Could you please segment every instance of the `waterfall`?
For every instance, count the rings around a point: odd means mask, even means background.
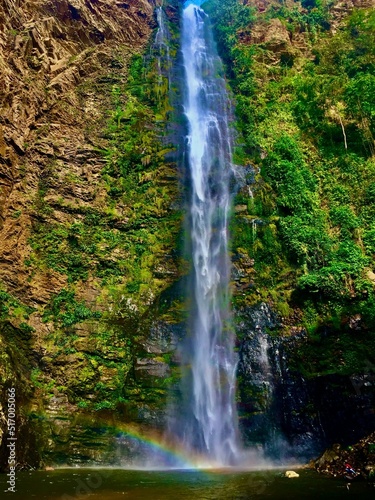
[[[211,463],[218,465],[231,465],[237,463],[239,455],[237,413],[235,403],[235,385],[237,357],[234,351],[234,335],[232,326],[230,306],[230,262],[228,252],[228,218],[231,202],[229,187],[232,175],[231,152],[231,135],[228,124],[231,113],[231,107],[226,88],[221,61],[217,52],[208,18],[204,11],[196,5],[190,4],[183,11],[182,50],[186,79],[184,107],[188,123],[187,152],[191,181],[189,225],[193,266],[193,275],[190,293],[191,306],[190,331],[190,343],[186,359],[185,394],[187,410],[180,418],[181,438],[186,449],[192,453],[197,452]]]
[[[154,47],[157,52],[156,57],[159,89],[164,89],[164,79],[167,79],[168,90],[170,90],[171,78],[171,62],[169,44],[170,46],[170,34],[168,30],[164,11],[162,7],[156,7],[156,15],[158,27],[155,38]]]

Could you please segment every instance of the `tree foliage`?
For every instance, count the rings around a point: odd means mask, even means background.
[[[274,4],[262,14],[245,5],[234,7],[231,1],[224,6],[217,0],[209,0],[208,4],[221,49],[228,65],[228,75],[235,94],[238,130],[243,142],[242,162],[254,165],[260,172],[252,193],[254,197],[247,202],[244,190],[238,197],[238,203],[247,203],[248,215],[236,215],[233,246],[247,252],[255,261],[254,285],[241,300],[252,302],[266,297],[305,310],[314,306],[323,323],[327,317],[344,317],[360,311],[367,326],[373,323],[371,305],[374,301],[374,286],[367,276],[374,270],[375,240],[374,136],[375,102],[375,13],[372,9],[354,9],[334,30],[330,31],[335,1],[303,0],[290,9],[284,3]],[[274,17],[279,19],[292,39],[299,33],[305,33],[305,52],[291,51],[287,65],[283,54],[272,54],[266,43],[250,43],[252,26],[266,26]],[[246,217],[261,217],[262,223],[258,222],[256,233],[247,230]],[[247,15],[238,15],[243,9],[247,9]]]

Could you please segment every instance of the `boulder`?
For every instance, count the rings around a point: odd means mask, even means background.
[[[285,477],[288,478],[298,478],[299,476],[299,474],[294,471],[286,471],[285,473]]]

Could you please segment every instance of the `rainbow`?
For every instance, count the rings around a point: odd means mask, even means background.
[[[286,465],[290,466],[290,464],[276,464],[264,458],[258,450],[251,449],[246,451],[243,455],[242,464],[237,466],[230,466],[226,467],[222,465],[209,460],[205,455],[197,453],[188,452],[183,445],[176,440],[168,440],[163,436],[155,431],[145,430],[130,424],[119,424],[102,418],[99,420],[90,416],[79,415],[74,423],[77,425],[83,425],[89,428],[94,428],[106,432],[111,436],[117,439],[120,444],[123,438],[133,439],[145,446],[150,456],[153,454],[167,465],[156,465],[151,462],[139,463],[135,463],[128,466],[100,466],[100,468],[120,468],[136,470],[162,471],[173,470],[186,470],[197,471],[202,474],[211,476],[212,474],[239,471],[254,471],[278,469],[283,469]],[[65,465],[55,467],[57,468],[71,468]],[[293,467],[298,467],[303,464],[293,464]],[[86,466],[81,466],[84,468],[91,468]]]
[[[197,470],[205,468],[211,468],[215,465],[207,462],[204,457],[198,454],[189,454],[176,442],[170,442],[154,433],[149,432],[146,434],[133,427],[122,425],[115,428],[118,433],[118,437],[125,436],[129,438],[134,439],[148,447],[152,451],[160,454],[165,457],[166,462],[169,463],[176,464],[171,468],[182,469],[192,469]]]
[[[150,456],[153,454],[161,459],[167,465],[155,465],[151,462],[143,464],[137,464],[129,467],[136,469],[140,469],[144,468],[149,470],[168,469],[204,470],[220,468],[220,465],[209,461],[204,455],[197,453],[191,453],[185,450],[183,445],[176,440],[172,441],[167,439],[163,436],[155,431],[143,430],[133,425],[123,424],[118,424],[118,422],[109,422],[102,419],[98,420],[88,416],[80,415],[75,422],[76,425],[83,425],[90,428],[95,428],[108,433],[116,438],[120,444],[124,438],[134,439],[139,443],[145,446]]]

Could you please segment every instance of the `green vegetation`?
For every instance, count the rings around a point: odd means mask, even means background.
[[[332,33],[329,29],[334,19],[331,8],[337,2],[316,0],[296,1],[293,9],[286,7],[283,2],[275,2],[263,13],[236,1],[224,2],[210,0],[204,5],[211,15],[236,101],[237,127],[242,142],[236,160],[253,167],[257,175],[252,198],[244,188],[237,196],[236,204],[247,208],[236,213],[233,222],[233,251],[254,260],[254,271],[248,279],[252,285],[234,297],[238,304],[254,304],[264,299],[274,305],[284,319],[284,333],[288,333],[290,326],[304,327],[319,337],[327,326],[332,332],[347,330],[350,316],[361,314],[362,328],[372,330],[375,325],[374,304],[375,205],[374,190],[375,167],[374,148],[375,118],[375,16],[374,10],[356,9]],[[356,343],[347,341],[347,349],[360,361],[362,354],[355,350]],[[371,345],[372,333],[367,333],[368,356],[375,356]],[[328,358],[334,360],[334,347],[328,343]],[[297,311],[298,321],[287,318],[293,311]],[[254,31],[258,38],[265,41],[252,41]]]
[[[12,295],[4,291],[4,287],[2,283],[0,285],[0,389],[4,391],[7,387],[15,387],[17,393],[18,401],[22,402],[25,398],[29,398],[32,393],[30,381],[30,374],[33,362],[32,345],[32,338],[35,331],[33,327],[29,324],[30,316],[36,310],[22,303]]]
[[[31,328],[23,321],[29,319],[30,315],[35,309],[31,307],[27,306],[23,304],[17,299],[13,296],[5,291],[2,285],[0,283],[0,322],[4,322],[12,318],[24,329]]]
[[[343,375],[350,375],[368,371],[373,365],[370,359],[373,359],[374,353],[374,337],[366,331],[357,332],[353,336],[353,332],[347,331],[343,328],[333,332],[331,324],[331,331],[329,335],[324,330],[313,332],[307,341],[300,342],[298,347],[289,350],[289,354],[291,362],[289,368],[297,371],[307,378],[316,376],[320,376],[336,374]]]
[[[98,311],[92,311],[88,308],[87,308],[83,302],[77,302],[75,299],[75,292],[69,291],[63,289],[63,290],[52,299],[49,307],[44,310],[43,320],[47,321],[51,319],[62,327],[69,327],[84,320],[93,319],[97,319],[101,317],[101,313]]]
[[[153,277],[153,270],[165,253],[174,247],[180,227],[181,214],[168,208],[177,195],[177,179],[174,167],[165,163],[164,156],[170,149],[161,142],[163,120],[160,122],[160,110],[153,94],[148,94],[155,84],[156,73],[153,68],[145,69],[141,55],[136,55],[132,58],[127,86],[114,83],[112,87],[112,104],[105,133],[108,146],[102,152],[106,161],[101,178],[101,188],[105,194],[105,204],[100,207],[73,206],[62,199],[56,201],[53,208],[44,201],[54,169],[45,174],[35,205],[38,215],[30,241],[34,253],[27,262],[31,266],[46,267],[66,275],[69,283],[85,281],[91,276],[102,280],[102,285],[125,283],[130,293],[146,290],[160,290],[164,285]],[[65,223],[55,222],[53,216],[54,208],[70,214]]]
[[[83,132],[91,138],[96,150],[90,151],[88,163],[65,164],[53,155],[41,169],[36,193],[31,201],[32,226],[29,238],[31,252],[24,254],[29,286],[42,286],[43,292],[35,308],[26,307],[1,287],[0,294],[0,355],[4,367],[0,372],[5,381],[11,378],[12,359],[22,361],[25,390],[40,406],[39,410],[42,414],[45,402],[57,397],[76,405],[82,412],[118,412],[127,420],[138,419],[139,405],[159,408],[165,398],[168,387],[178,376],[176,368],[154,376],[143,370],[137,371],[137,359],[150,359],[150,364],[163,363],[173,364],[168,353],[156,355],[147,351],[144,344],[154,321],[178,322],[183,314],[179,295],[173,285],[184,272],[177,253],[181,228],[182,214],[178,207],[179,185],[176,165],[164,158],[174,149],[168,141],[167,121],[172,113],[169,83],[165,75],[160,75],[156,58],[137,53],[129,54],[129,47],[120,47],[113,52],[113,64],[108,66],[108,73],[85,80],[77,90],[77,97],[83,101],[89,95],[99,96],[106,107],[103,118],[95,122],[96,130],[90,121]],[[176,54],[178,33],[176,26],[172,31],[170,55]],[[17,210],[10,215],[14,220],[23,217],[23,211]],[[37,332],[28,324],[31,313]],[[38,129],[38,136],[43,137],[43,129]],[[148,54],[156,49],[147,47]]]

